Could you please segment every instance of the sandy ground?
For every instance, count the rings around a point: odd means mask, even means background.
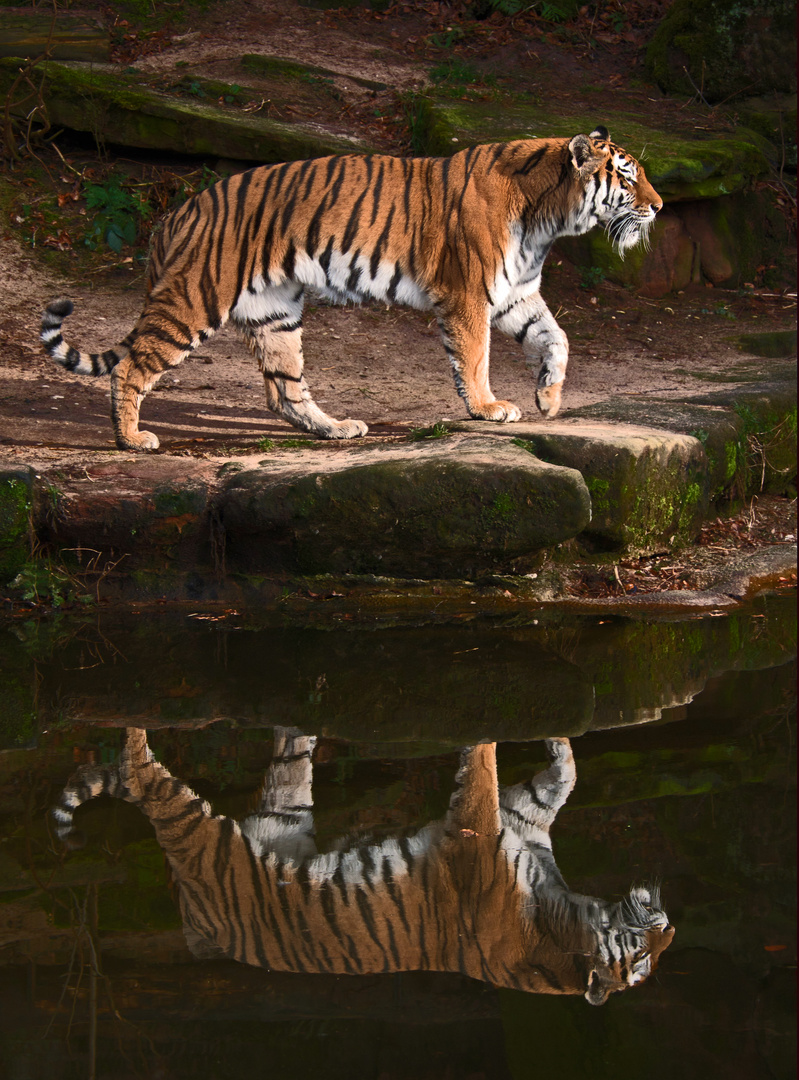
[[[600,33],[600,48],[564,47],[551,41],[545,24],[521,24],[495,17],[460,30],[449,7],[434,2],[396,5],[386,16],[364,10],[326,13],[274,0],[234,0],[190,15],[178,35],[134,33],[115,53],[116,62],[158,75],[185,71],[222,79],[229,64],[246,53],[288,57],[385,83],[399,90],[421,86],[434,62],[450,57],[452,49],[435,46],[452,39],[456,53],[473,65],[503,72],[533,92],[547,90],[549,102],[592,94],[597,79],[604,80],[615,94],[684,125],[701,122],[682,102],[652,99],[652,89],[628,87],[622,73],[640,64],[649,26],[660,17],[657,0],[639,1],[623,34]],[[769,362],[748,357],[737,348],[739,334],[795,325],[795,299],[750,289],[740,292],[701,288],[692,293],[652,302],[606,282],[589,287],[574,267],[553,252],[545,269],[543,295],[571,340],[562,419],[579,406],[616,396],[657,395],[677,397],[734,384],[742,364],[749,374],[768,375]],[[135,323],[143,300],[143,273],[130,261],[69,278],[77,262],[66,253],[57,271],[46,269],[10,228],[0,238],[0,278],[4,287],[0,320],[0,461],[51,460],[112,448],[108,380],[72,376],[44,357],[37,339],[43,307],[56,296],[69,295],[77,309],[64,326],[68,341],[95,352],[117,343]],[[316,401],[333,417],[362,419],[370,425],[369,439],[399,435],[445,418],[465,418],[432,317],[406,310],[368,307],[345,309],[308,304],[305,321],[306,374]],[[296,437],[296,432],[266,410],[262,381],[255,362],[233,330],[224,330],[159,382],[142,407],[142,426],[158,434],[163,453],[222,454],[267,438]],[[517,402],[525,420],[537,419],[534,372],[528,370],[516,343],[495,333],[492,343],[491,382],[495,396]],[[357,95],[369,92],[350,83],[343,92],[342,121],[395,152],[405,136],[379,108],[365,108]],[[702,130],[719,121],[705,116]]]

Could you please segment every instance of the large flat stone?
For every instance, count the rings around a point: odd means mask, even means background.
[[[612,424],[638,424],[698,439],[704,448],[706,459],[703,497],[712,503],[725,497],[767,492],[779,494],[788,492],[795,483],[797,471],[797,397],[795,364],[775,366],[774,374],[782,376],[774,381],[741,386],[731,390],[710,391],[679,400],[651,396],[611,400],[569,411],[569,418],[583,423],[600,421]]]
[[[493,433],[521,444],[543,461],[581,471],[592,498],[592,520],[579,539],[592,550],[618,550],[633,553],[649,552],[682,543],[695,534],[708,509],[707,458],[703,445],[696,437],[647,427],[596,422],[544,421],[512,425],[490,425]],[[475,426],[473,421],[452,425],[460,431]]]
[[[223,464],[155,456],[129,457],[121,454],[87,468],[58,470],[58,478],[19,469],[0,476],[0,554],[8,582],[30,561],[27,576],[33,585],[32,538],[63,561],[65,572],[92,581],[113,577],[129,596],[214,598],[216,583],[229,574],[242,579],[284,574],[378,574],[409,578],[468,578],[481,573],[527,571],[541,549],[567,541],[585,529],[591,517],[589,492],[579,471],[543,462],[503,439],[455,435],[430,443],[409,443],[372,449],[360,444],[340,448],[317,442],[316,448]],[[45,594],[54,581],[46,575],[36,589]]]
[[[22,463],[0,475],[0,567],[3,583],[16,581],[35,597],[113,590],[118,599],[260,600],[290,575],[377,575],[382,578],[472,580],[497,573],[524,574],[537,569],[542,554],[574,538],[583,553],[652,553],[691,540],[716,503],[762,491],[789,493],[796,478],[796,390],[790,363],[771,360],[773,380],[693,396],[687,400],[629,396],[566,412],[559,420],[507,425],[452,423],[447,437],[411,442],[331,444],[306,440],[302,449],[280,447],[232,462],[109,452],[88,463],[38,471]]]
[[[270,459],[232,476],[218,497],[216,515],[223,534],[226,568],[258,574],[271,569],[293,569],[305,572],[374,573],[411,577],[470,576],[487,571],[524,569],[535,552],[574,537],[588,526],[591,515],[589,491],[577,470],[543,462],[505,440],[457,435],[431,443],[331,455],[314,455],[313,460],[279,464]]]

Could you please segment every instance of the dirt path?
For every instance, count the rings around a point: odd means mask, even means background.
[[[742,368],[767,374],[769,362],[743,354],[736,342],[741,333],[785,327],[793,317],[791,304],[777,298],[709,290],[659,301],[643,300],[609,283],[585,290],[574,267],[556,258],[547,273],[545,294],[570,338],[572,353],[566,384],[564,418],[574,408],[611,397],[655,394],[675,398],[735,384]],[[88,349],[105,348],[119,341],[136,321],[142,298],[141,276],[131,273],[128,282],[98,280],[91,288],[57,277],[37,266],[31,254],[6,236],[0,248],[0,275],[4,282],[4,311],[0,320],[0,460],[28,460],[35,448],[35,457],[112,448],[108,379],[77,378],[45,358],[38,343],[39,316],[46,303],[58,294],[70,295],[77,307],[66,326],[68,339]],[[345,309],[321,305],[309,306],[305,323],[308,379],[316,399],[332,416],[365,419],[371,429],[369,438],[401,434],[446,418],[465,418],[432,317],[411,311],[370,306]],[[143,405],[142,421],[160,436],[164,452],[218,453],[255,444],[262,438],[296,437],[298,433],[266,410],[262,381],[254,361],[233,330],[224,330],[175,370],[165,375]],[[518,401],[526,418],[535,418],[534,381],[515,342],[495,333],[492,344],[492,386],[497,394]]]
[[[227,64],[249,52],[288,57],[390,84],[392,93],[423,85],[436,61],[465,63],[490,79],[515,79],[527,88],[547,88],[548,102],[594,94],[599,82],[616,98],[696,124],[684,102],[650,99],[657,91],[619,73],[640,69],[649,28],[662,16],[662,0],[636,0],[625,7],[623,25],[609,14],[589,29],[599,44],[587,49],[579,23],[571,37],[556,37],[554,25],[531,17],[517,21],[496,16],[469,23],[438,2],[397,4],[383,15],[365,9],[327,13],[275,0],[233,0],[187,16],[179,35],[131,30],[116,48],[115,59],[146,73],[188,72],[223,78]],[[740,366],[767,374],[768,362],[742,354],[736,342],[741,333],[794,326],[795,302],[754,289],[737,292],[705,289],[655,302],[608,283],[595,284],[554,253],[545,269],[543,294],[570,338],[572,356],[564,396],[564,411],[617,395],[661,395],[676,397],[736,383]],[[4,284],[3,312],[0,316],[0,460],[29,458],[32,450],[56,455],[111,448],[108,381],[73,377],[45,359],[38,343],[39,316],[47,302],[62,293],[75,301],[76,311],[65,326],[68,340],[94,351],[118,342],[135,323],[143,298],[142,271],[130,261],[69,278],[76,261],[66,255],[51,272],[8,229],[0,241],[0,278]],[[310,306],[305,321],[306,370],[314,397],[331,416],[365,419],[372,439],[465,416],[432,318],[409,310]],[[161,381],[144,404],[141,419],[159,435],[164,453],[215,453],[297,433],[266,411],[262,382],[254,362],[234,333],[226,329]],[[492,343],[492,387],[497,396],[517,401],[526,420],[535,418],[534,381],[515,342],[495,334]],[[341,105],[365,136],[397,152],[405,138],[377,95],[368,109],[360,99],[348,98]]]

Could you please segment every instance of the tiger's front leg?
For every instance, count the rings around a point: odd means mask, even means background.
[[[470,303],[468,299],[437,305],[438,320],[444,346],[453,370],[457,392],[464,400],[470,416],[476,419],[499,422],[514,422],[520,419],[521,411],[513,402],[495,399],[489,384],[490,319],[488,305],[478,302]]]
[[[569,738],[552,738],[544,741],[550,761],[548,768],[536,774],[531,781],[500,790],[500,805],[504,823],[509,824],[526,840],[550,846],[549,831],[559,811],[567,800],[576,783],[576,769]]]
[[[494,318],[493,325],[522,344],[527,361],[542,361],[537,382],[536,402],[541,413],[548,418],[554,417],[560,409],[562,389],[568,362],[569,350],[568,339],[554,318],[540,294],[536,292],[531,296],[521,298]]]

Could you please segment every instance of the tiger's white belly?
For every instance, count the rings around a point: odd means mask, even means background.
[[[297,286],[303,286],[308,292],[336,304],[359,303],[369,299],[391,304],[398,304],[425,311],[432,307],[432,300],[424,289],[407,275],[398,273],[396,265],[384,261],[379,263],[373,276],[370,258],[341,253],[334,250],[324,268],[319,258],[303,253],[297,254],[292,274],[281,281],[267,281],[259,274],[240,295],[229,316],[239,322],[259,322],[278,317],[302,302],[297,293]]]

